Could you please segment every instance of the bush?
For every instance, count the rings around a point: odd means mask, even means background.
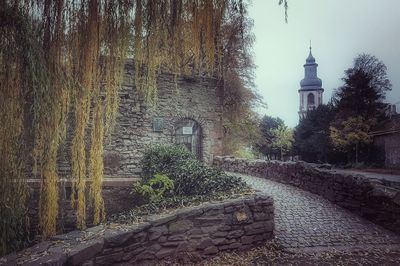
[[[241,180],[240,178],[230,176],[219,170],[208,166],[194,159],[190,159],[177,162],[174,166],[169,169],[168,173],[175,183],[175,188],[174,192],[178,195],[207,195],[222,191],[231,191],[231,190],[243,188],[245,184]]]
[[[238,177],[229,176],[222,171],[212,167],[208,166],[194,158],[194,157],[185,147],[169,145],[159,145],[151,148],[146,152],[142,162],[143,168],[143,181],[146,182],[151,175],[158,174],[167,175],[174,183],[174,195],[181,196],[204,195],[208,195],[219,192],[230,192],[244,190],[248,186]]]
[[[174,182],[165,175],[161,175],[157,174],[146,183],[135,187],[135,190],[143,196],[147,198],[150,202],[159,202],[164,199],[164,198],[168,192],[172,191],[174,188]]]
[[[143,169],[142,172],[142,178],[145,183],[150,179],[156,174],[161,173],[165,173],[170,167],[174,165],[179,161],[190,159],[195,159],[194,155],[184,147],[178,145],[174,145],[158,144],[160,145],[155,145],[146,150],[143,158],[141,164]]]

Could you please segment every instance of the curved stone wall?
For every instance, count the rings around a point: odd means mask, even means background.
[[[331,170],[317,168],[313,165],[303,162],[289,162],[241,159],[230,157],[215,157],[213,162],[215,166],[227,171],[242,173],[273,180],[279,182],[292,185],[319,195],[342,207],[350,210],[390,230],[400,233],[400,190],[392,187],[385,186],[384,183],[378,180],[372,180],[360,175],[338,173]]]
[[[232,199],[220,202],[207,203],[191,208],[186,208],[161,216],[151,216],[144,222],[132,225],[120,225],[98,226],[82,231],[74,231],[67,234],[55,236],[51,241],[42,242],[15,255],[11,255],[0,259],[0,264],[13,265],[17,263],[24,265],[118,265],[122,264],[131,265],[151,265],[164,258],[171,257],[184,259],[199,260],[209,257],[221,251],[232,250],[244,250],[265,242],[273,237],[274,221],[273,201],[271,197],[261,194],[253,194],[236,199]]]

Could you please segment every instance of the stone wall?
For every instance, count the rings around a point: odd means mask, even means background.
[[[139,179],[131,178],[110,178],[104,180],[102,190],[106,213],[107,216],[131,209],[141,204],[141,198],[131,192],[133,192],[133,185],[139,181]],[[73,231],[76,227],[76,211],[73,210],[71,204],[71,182],[68,180],[61,180],[59,183],[60,200],[59,201],[59,209],[57,223],[57,232],[59,233]],[[29,190],[28,207],[28,214],[30,227],[31,237],[38,235],[39,213],[40,185],[40,180],[34,179],[29,179],[27,182]],[[87,200],[87,222],[89,227],[93,218],[93,212],[91,206]],[[86,185],[90,185],[89,181]],[[88,195],[88,188],[87,190],[87,197]]]
[[[118,116],[115,130],[110,141],[106,143],[104,160],[106,177],[135,177],[142,171],[139,163],[143,153],[150,144],[175,142],[175,126],[183,119],[192,119],[200,125],[202,133],[201,146],[202,159],[207,163],[211,162],[213,155],[222,155],[222,87],[218,80],[211,78],[192,76],[176,76],[166,73],[160,74],[157,79],[157,100],[154,106],[147,106],[135,86],[134,77],[134,65],[131,59],[125,63],[125,72],[123,85],[119,93],[120,99]],[[70,132],[67,142],[60,155],[60,173],[66,177],[70,176],[70,142],[72,138],[72,128]],[[161,118],[163,122],[163,129],[157,132],[153,131],[153,118]]]
[[[273,200],[268,196],[261,194],[253,194],[241,198],[212,203],[206,203],[196,207],[186,208],[161,216],[150,216],[142,223],[132,225],[104,226],[97,226],[84,231],[74,231],[64,235],[55,236],[51,241],[46,241],[32,247],[29,251],[25,250],[15,255],[10,255],[0,260],[0,263],[12,265],[17,261],[24,265],[121,265],[154,265],[158,260],[172,257],[184,262],[201,260],[222,251],[243,250],[259,245],[272,238],[274,226],[274,217]]]
[[[360,175],[356,175],[339,173],[329,170],[319,169],[309,164],[302,162],[287,162],[256,160],[236,159],[232,157],[214,157],[214,164],[215,166],[227,171],[242,173],[273,180],[279,182],[292,185],[321,196],[340,206],[345,208],[362,216],[393,231],[400,233],[400,190],[386,186],[380,180],[372,180]]]

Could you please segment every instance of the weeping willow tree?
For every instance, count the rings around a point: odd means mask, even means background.
[[[37,80],[41,74],[38,68],[41,62],[36,62],[38,55],[34,47],[37,47],[29,23],[24,19],[24,15],[4,3],[0,3],[0,82],[1,86],[0,95],[0,206],[0,256],[14,250],[23,247],[27,239],[26,200],[27,196],[26,189],[25,163],[26,163],[25,149],[23,140],[26,133],[24,129],[26,122],[25,101],[32,89],[37,89],[38,84]]]
[[[157,92],[156,77],[158,72],[163,70],[177,74],[215,74],[215,66],[221,63],[221,50],[219,34],[222,21],[228,5],[236,5],[236,1],[186,0],[172,0],[168,1],[158,0],[136,0],[134,22],[134,39],[133,50],[135,62],[135,80],[136,86],[143,94],[147,102],[152,103],[156,98]]]
[[[43,8],[43,14],[44,16],[42,24],[34,25],[41,28],[41,39],[39,39],[42,47],[41,56],[34,61],[38,62],[42,62],[39,69],[38,81],[40,83],[33,91],[33,117],[34,145],[32,153],[34,161],[34,166],[33,173],[42,180],[41,185],[39,207],[40,227],[43,237],[46,238],[56,233],[56,220],[58,213],[58,187],[57,156],[59,147],[65,138],[67,114],[69,109],[70,95],[72,87],[72,81],[67,68],[63,63],[67,60],[68,54],[63,53],[63,41],[65,37],[65,27],[63,23],[63,11],[60,4],[52,6],[51,2],[45,1]],[[52,16],[54,16],[54,22]]]
[[[247,149],[254,146],[261,137],[261,133],[259,127],[259,117],[255,108],[266,108],[266,105],[256,90],[254,83],[254,72],[255,66],[253,61],[252,48],[255,39],[252,32],[253,22],[248,15],[248,3],[239,3],[237,7],[240,10],[237,13],[234,7],[227,10],[227,14],[224,20],[221,28],[222,52],[222,66],[224,94],[223,109],[223,125],[224,129],[223,148],[223,153],[229,155],[235,155],[240,156]],[[287,17],[288,0],[280,0],[279,4],[284,6],[285,13],[284,17],[287,22]]]
[[[255,38],[252,34],[253,21],[247,17],[247,5],[241,5],[239,14],[228,10],[229,14],[228,18],[223,22],[221,33],[223,36],[222,49],[223,47],[223,59],[224,103],[223,114],[224,138],[223,140],[224,154],[235,155],[242,149],[251,145],[253,141],[258,139],[257,115],[254,110],[255,107],[263,104],[261,97],[254,89],[254,72],[255,66],[252,59],[251,49]]]
[[[6,68],[2,73],[2,93],[6,94],[8,89],[14,93],[1,99],[7,104],[17,104],[14,109],[3,108],[5,128],[13,129],[15,136],[3,133],[1,139],[6,145],[22,145],[24,132],[32,133],[34,141],[31,154],[33,159],[33,174],[42,180],[41,185],[39,210],[41,234],[45,238],[55,234],[58,211],[58,182],[57,163],[58,151],[66,136],[69,110],[73,112],[73,135],[71,147],[72,204],[76,211],[78,229],[86,226],[86,179],[90,179],[89,197],[94,207],[94,224],[99,223],[104,217],[104,204],[101,194],[103,171],[103,148],[104,136],[110,133],[115,121],[118,105],[118,92],[123,72],[123,63],[128,52],[130,20],[130,13],[133,5],[128,1],[57,1],[46,0],[42,1],[10,1],[2,2],[2,10],[9,10],[4,14],[4,21],[9,21],[11,25],[2,25],[2,66]],[[17,123],[24,120],[20,108],[29,110],[27,119],[33,123]],[[24,173],[10,160],[4,163],[19,173]],[[12,149],[2,147],[2,151],[13,150],[15,154],[20,151],[16,146]],[[15,180],[18,178],[1,174],[8,180]],[[86,144],[89,138],[91,145],[87,155]],[[7,65],[10,58],[15,60],[15,65]],[[22,22],[16,25],[15,17],[18,15]],[[9,156],[17,159],[21,157],[9,153]],[[15,113],[6,113],[6,109],[15,110]],[[30,33],[23,32],[24,28],[30,28]],[[22,49],[13,51],[13,45]],[[16,200],[23,199],[16,194]],[[9,40],[3,39],[9,35]],[[10,181],[12,185],[18,183]]]
[[[155,103],[157,96],[157,76],[160,71],[167,71],[176,75],[183,73],[216,76],[222,78],[228,73],[222,68],[224,57],[224,41],[223,26],[228,16],[245,17],[243,0],[120,0],[116,1],[100,0],[53,0],[19,1],[8,0],[0,2],[1,12],[1,118],[0,145],[2,158],[1,167],[1,217],[11,217],[8,221],[2,224],[2,251],[7,252],[6,242],[14,235],[23,231],[18,229],[24,225],[23,219],[25,208],[25,174],[29,174],[28,163],[24,162],[20,152],[30,148],[25,136],[33,135],[34,140],[30,152],[33,162],[33,174],[41,179],[40,209],[40,229],[44,238],[55,235],[59,204],[57,160],[60,147],[65,141],[68,127],[72,128],[71,158],[72,204],[76,211],[78,229],[86,226],[86,193],[88,189],[89,201],[94,207],[94,224],[101,222],[105,217],[102,193],[104,140],[110,135],[115,124],[118,107],[118,92],[123,78],[125,58],[132,54],[135,62],[135,84],[148,104]],[[69,113],[74,118],[70,122]]]

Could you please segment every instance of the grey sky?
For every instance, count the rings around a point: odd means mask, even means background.
[[[289,22],[285,24],[283,7],[277,4],[278,0],[254,0],[249,10],[250,17],[254,19],[254,31],[256,39],[253,52],[255,61],[257,66],[255,82],[258,90],[268,105],[268,109],[258,110],[262,114],[281,117],[287,125],[292,127],[298,124],[298,117],[299,99],[298,95],[299,83],[304,75],[303,65],[308,54],[309,39],[312,41],[313,54],[318,64],[318,76],[323,80],[324,96],[324,104],[330,99],[333,89],[340,86],[344,70],[352,66],[353,58],[360,53],[369,53],[374,55],[384,62],[388,69],[388,74],[393,86],[392,91],[387,94],[387,102],[394,103],[400,101],[400,0],[289,0]]]

